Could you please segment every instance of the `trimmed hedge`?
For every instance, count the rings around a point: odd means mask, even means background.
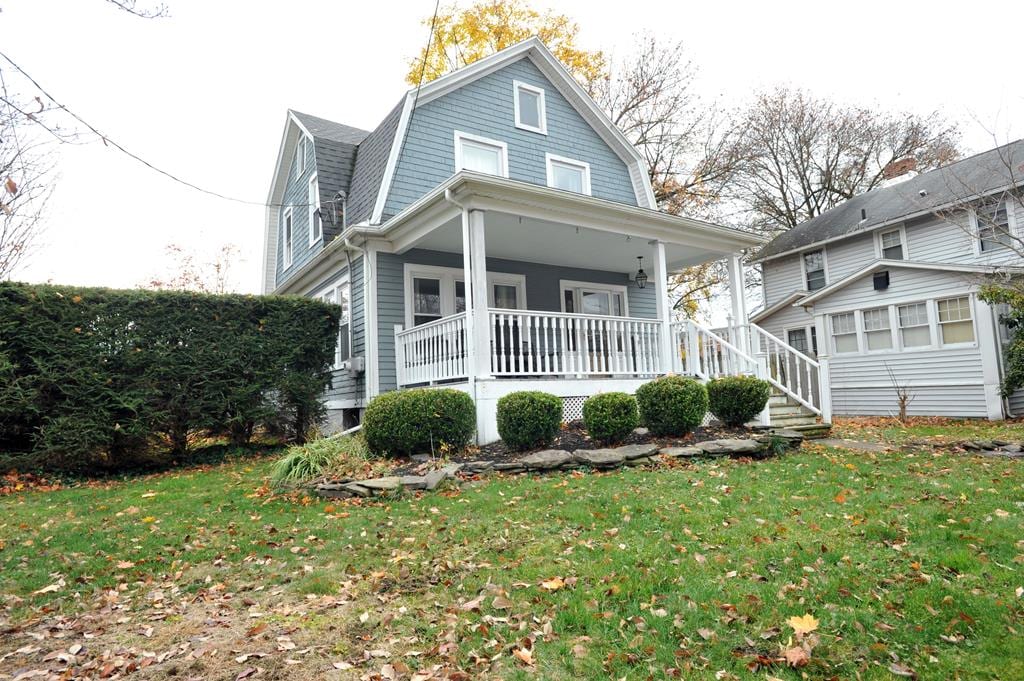
[[[198,435],[229,435],[237,443],[245,443],[258,426],[272,426],[300,442],[323,416],[322,393],[329,384],[340,311],[339,307],[300,297],[229,295],[18,284],[0,283],[0,451],[25,453],[45,468],[86,471],[96,468],[125,469],[142,462],[164,464],[183,454],[190,439]]]
[[[592,396],[585,401],[582,408],[584,425],[591,437],[601,442],[612,443],[619,442],[630,434],[639,424],[639,419],[636,400],[633,396],[620,392],[610,392]]]
[[[449,389],[416,388],[407,390],[387,392],[373,399],[366,408],[362,424],[362,433],[371,451],[376,454],[397,456],[431,452],[442,453],[449,448],[461,448],[468,445],[476,430],[476,411],[472,398],[461,390]]]
[[[561,425],[563,408],[562,401],[558,396],[538,391],[520,391],[511,393],[499,399],[497,403],[497,426],[500,437],[512,449],[523,450],[548,444],[555,438]]]
[[[728,426],[741,426],[750,421],[763,411],[771,395],[771,388],[768,382],[754,377],[746,376],[733,376],[709,381],[707,388],[711,413]]]
[[[709,399],[707,392],[702,384],[694,379],[681,376],[669,375],[651,381],[643,385],[635,392],[642,422],[655,436],[682,436],[699,426],[708,410]]]

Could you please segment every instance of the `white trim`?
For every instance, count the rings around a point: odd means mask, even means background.
[[[513,80],[514,123],[516,128],[538,133],[547,136],[545,93],[544,89],[518,80]],[[539,126],[535,127],[522,122],[520,118],[520,103],[519,90],[525,90],[538,96],[538,114]]]
[[[622,315],[614,315],[609,307],[609,316],[629,317],[628,286],[573,280],[559,279],[559,290],[560,310],[565,314],[565,293],[568,289],[573,292],[574,307],[578,308],[574,313],[581,314],[589,314],[582,312],[582,292],[605,292],[622,294]]]
[[[306,134],[302,134],[297,141],[294,162],[296,167],[295,172],[296,179],[300,178],[305,172],[307,168],[306,156],[308,151],[307,147],[309,138]]]
[[[868,355],[887,354],[897,351],[897,343],[894,336],[895,328],[893,320],[893,306],[886,304],[864,308],[859,308],[856,312],[860,318],[860,324],[858,333],[862,336],[859,340],[862,354]],[[888,323],[888,329],[868,330],[866,326],[865,312],[874,311],[876,310],[883,311]],[[868,333],[879,333],[882,331],[889,331],[890,346],[886,348],[871,350],[868,338]]]
[[[332,366],[334,370],[343,370],[348,368],[354,355],[353,340],[353,329],[354,321],[352,291],[350,271],[346,271],[328,284],[319,288],[307,296],[318,300],[322,300],[329,295],[333,298],[339,289],[347,290],[348,357],[343,360],[340,356],[340,346],[336,344],[334,362]],[[332,303],[337,304],[337,300],[331,300]],[[340,338],[340,327],[337,334]],[[339,327],[344,319],[339,321]]]
[[[933,298],[930,302],[934,307],[934,315],[936,336],[934,343],[941,349],[951,349],[977,347],[979,338],[977,324],[978,316],[975,309],[975,296],[970,293],[955,295],[945,295]],[[938,302],[956,300],[963,298],[967,298],[967,308],[970,315],[973,340],[967,342],[945,343],[942,334],[942,324],[961,323],[968,320],[954,320],[943,322],[939,319]]]
[[[310,178],[307,184],[307,214],[309,246],[311,247],[323,239],[323,222],[318,213],[320,206],[320,202],[318,182],[318,174],[314,173]],[[314,226],[319,226],[319,233],[314,239]]]
[[[862,326],[860,318],[856,310],[831,313],[828,315],[829,339],[830,354],[834,356],[852,356],[861,354],[861,337]],[[854,330],[837,334],[835,328],[835,317],[842,315],[850,315],[854,323]],[[848,336],[853,335],[857,344],[857,349],[850,351],[842,351],[838,350],[835,340],[837,335]]]
[[[388,158],[371,215],[370,220],[371,224],[380,224],[387,197],[389,193],[397,166],[398,158],[411,115],[415,98],[415,91],[410,91],[406,96],[398,124],[391,145]]]
[[[801,266],[801,270],[803,277],[804,288],[809,291],[808,276],[805,259],[807,255],[820,251],[822,256],[822,271],[824,276],[825,284],[822,288],[814,290],[812,294],[825,289],[829,287],[829,280],[828,259],[826,250],[823,246],[822,248],[814,248],[802,251],[799,255]]]
[[[817,337],[816,326],[812,318],[809,324],[804,325],[786,326],[782,327],[781,339],[788,345],[810,359],[814,359],[819,355],[817,344],[820,342]],[[792,344],[789,337],[789,333],[796,330],[802,330],[805,334],[807,345],[807,350],[800,350],[796,348]]]
[[[298,136],[310,134],[290,109],[286,114],[286,120],[266,201],[265,234],[261,277],[263,293],[268,294],[277,289],[277,260],[281,222],[281,204],[294,156],[294,147],[297,137],[294,131],[298,131]]]
[[[500,168],[500,177],[509,178],[508,151],[507,143],[477,135],[454,130],[454,160],[456,172],[465,170],[463,162],[463,145],[466,142],[480,146],[486,146],[499,149],[501,153]]]
[[[294,220],[294,212],[293,208],[290,204],[283,211],[280,225],[282,246],[282,271],[286,270],[293,264],[294,256],[295,225]]]
[[[880,260],[886,259],[883,251],[882,238],[884,234],[898,231],[900,236],[902,253],[902,260],[910,260],[910,255],[908,247],[908,242],[904,223],[900,223],[899,225],[891,229],[881,229],[875,230],[873,235],[874,239],[876,258]]]
[[[791,304],[799,300],[808,295],[808,291],[795,291],[770,305],[749,316],[749,322],[758,323],[788,306],[796,306]],[[762,283],[765,281],[762,276]]]
[[[1012,242],[1003,247],[990,250],[983,250],[982,245],[981,231],[982,227],[979,221],[977,209],[978,204],[990,197],[984,197],[974,201],[967,208],[970,232],[973,238],[975,255],[981,257],[989,257],[993,255],[1005,255],[1007,251],[1013,252]],[[1004,193],[998,197],[998,203],[1002,204],[1007,216],[1007,233],[1011,239],[1019,238],[1018,227],[1016,223],[1016,213],[1015,198]]]
[[[414,328],[413,278],[437,279],[440,283],[441,318],[455,314],[454,304],[455,296],[455,283],[460,282],[465,283],[465,269],[451,267],[405,263],[403,267],[403,288],[406,328]],[[517,288],[517,309],[527,310],[526,283],[526,275],[488,271],[486,275],[488,308],[494,308],[494,295],[493,286],[498,285],[511,285]],[[467,294],[466,304],[468,308],[468,287],[463,287]]]
[[[582,171],[582,178],[581,182],[583,195],[592,195],[591,184],[591,173],[590,164],[586,162],[562,156],[546,153],[545,156],[547,179],[547,186],[564,191],[571,191],[555,187],[554,182],[554,165],[557,164],[564,166],[569,166],[577,168]]]

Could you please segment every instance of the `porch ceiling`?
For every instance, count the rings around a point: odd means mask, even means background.
[[[490,210],[485,215],[486,251],[488,257],[627,273],[636,272],[638,256],[644,256],[644,268],[650,273],[653,266],[653,247],[647,239],[559,222],[521,216]],[[414,243],[413,247],[455,253],[462,253],[461,218],[453,218]],[[726,257],[726,253],[666,242],[666,257],[669,271],[677,271],[689,266]]]

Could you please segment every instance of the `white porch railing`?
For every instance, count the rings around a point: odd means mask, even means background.
[[[739,347],[715,332],[691,320],[672,323],[673,343],[676,349],[673,370],[678,373],[690,374],[706,379],[732,375],[758,375],[758,366],[756,360]]]
[[[542,375],[624,375],[642,377],[655,376],[663,372],[659,348],[660,324],[658,320],[562,313],[491,309],[489,315],[491,373],[495,375],[537,376]]]
[[[466,313],[460,313],[405,330],[396,326],[395,335],[396,369],[398,386],[403,386],[464,378],[468,376],[467,343],[472,341],[466,337]]]
[[[827,380],[820,363],[755,324],[745,325],[750,335],[750,341],[753,352],[761,361],[765,379],[770,381],[777,389],[813,412],[820,415],[823,410],[821,398],[823,388],[822,383]]]

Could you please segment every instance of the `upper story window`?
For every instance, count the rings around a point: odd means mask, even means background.
[[[546,153],[547,169],[547,182],[549,187],[589,195],[591,194],[590,177],[590,167],[588,163]]]
[[[980,251],[987,252],[1008,248],[1011,244],[1010,214],[1008,210],[1006,201],[1002,200],[982,202],[976,206],[973,213],[976,231],[979,239]]]
[[[282,221],[282,229],[283,267],[287,268],[291,266],[293,258],[293,209],[289,207],[284,210]]]
[[[506,177],[508,177],[508,168],[507,145],[503,142],[455,131],[455,165],[456,171],[467,170]]]
[[[941,300],[937,301],[938,320],[940,331],[940,337],[943,345],[970,343],[975,340],[973,326],[973,322],[969,297],[964,296],[955,298]]]
[[[515,121],[516,127],[522,129],[543,134],[547,134],[546,123],[545,98],[543,89],[518,81],[514,81],[514,99]]]
[[[300,175],[305,172],[307,164],[307,157],[308,147],[310,143],[308,138],[304,135],[301,135],[296,146],[296,155],[295,160],[296,174]]]
[[[320,216],[320,205],[317,175],[314,174],[310,179],[308,186],[307,200],[308,212],[309,236],[310,247],[323,237],[323,231],[322,220]]]
[[[802,260],[805,277],[806,290],[811,291],[815,291],[825,287],[826,283],[825,260],[824,250],[821,249],[809,252],[802,254]]]
[[[903,230],[899,228],[891,230],[884,231],[879,234],[879,244],[880,254],[883,259],[896,260],[902,260],[906,258],[906,254],[904,244]]]

